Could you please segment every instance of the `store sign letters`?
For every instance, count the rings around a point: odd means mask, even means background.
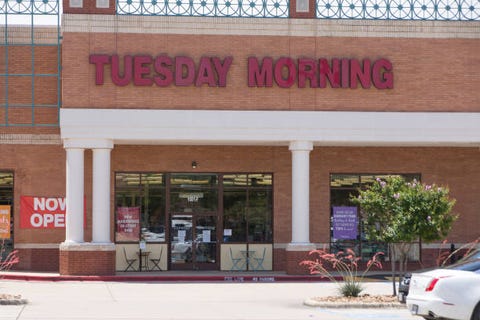
[[[359,87],[366,89],[373,87],[377,89],[393,89],[393,65],[389,60],[382,58],[376,60],[366,59],[361,60],[355,59],[338,58],[328,59],[298,58],[282,57],[275,60],[271,57],[248,57],[246,66],[248,87],[271,87],[275,85],[281,88],[290,88],[295,85],[299,88],[348,88],[355,89]],[[202,57],[196,61],[192,58],[184,56],[173,57],[166,55],[159,55],[155,57],[148,55],[123,55],[92,54],[88,60],[95,68],[95,85],[104,85],[108,80],[117,86],[126,86],[132,84],[136,86],[156,86],[160,87],[175,86],[192,86],[227,87],[227,77],[234,58],[229,56],[223,58],[215,57]]]

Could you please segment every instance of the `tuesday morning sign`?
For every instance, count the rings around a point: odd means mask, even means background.
[[[387,59],[381,58],[374,60],[367,58],[360,60],[356,59],[338,58],[326,59],[281,57],[277,59],[270,57],[252,57],[247,58],[246,65],[246,76],[249,87],[271,87],[290,88],[295,86],[299,88],[360,88],[393,89],[393,64]],[[117,86],[126,86],[132,84],[136,86],[164,87],[173,86],[190,86],[227,87],[228,74],[235,59],[231,56],[224,57],[204,56],[197,60],[187,56],[149,55],[128,55],[90,54],[89,63],[95,67],[95,85],[103,85],[108,81]]]

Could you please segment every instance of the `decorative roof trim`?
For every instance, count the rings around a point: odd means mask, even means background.
[[[170,34],[205,35],[273,36],[314,37],[373,37],[396,38],[463,38],[480,39],[480,21],[446,21],[384,20],[290,19],[240,18],[188,17],[164,16],[132,16],[69,14],[64,14],[62,25],[63,32],[100,33]]]

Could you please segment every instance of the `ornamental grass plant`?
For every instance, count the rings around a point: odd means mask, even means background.
[[[14,250],[7,254],[6,255],[5,242],[3,239],[0,244],[0,271],[6,271],[10,270],[13,266],[14,265],[19,262],[18,251]]]
[[[302,261],[299,264],[308,267],[310,274],[327,278],[334,283],[338,284],[341,295],[347,297],[358,297],[363,290],[362,282],[367,272],[374,267],[382,270],[381,256],[383,258],[384,252],[376,252],[371,259],[367,263],[364,271],[359,272],[358,267],[360,259],[352,249],[349,248],[344,251],[340,251],[336,253],[330,253],[323,249],[313,250],[309,252],[310,259]]]

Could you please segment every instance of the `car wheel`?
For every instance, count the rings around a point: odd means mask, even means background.
[[[480,302],[479,302],[474,310],[474,312],[473,312],[471,320],[480,320]]]

